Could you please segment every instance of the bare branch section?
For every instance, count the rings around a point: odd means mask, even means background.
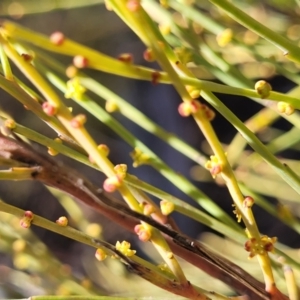
[[[51,158],[36,151],[29,145],[25,143],[12,133],[15,139],[0,134],[0,161],[3,166],[6,160],[10,167],[12,162],[24,168],[24,166],[32,170],[31,175],[31,180],[37,180],[47,185],[58,189],[74,197],[80,201],[93,208],[103,215],[133,233],[135,225],[142,221],[146,222],[161,231],[165,236],[175,254],[203,270],[208,274],[225,282],[240,294],[247,295],[250,299],[265,300],[287,300],[288,298],[279,292],[277,295],[270,296],[264,289],[264,285],[239,267],[226,259],[214,253],[205,247],[199,242],[180,233],[174,230],[170,224],[161,224],[149,217],[133,211],[123,203],[115,199],[110,195],[95,186],[80,174],[80,175],[74,170],[59,163]],[[126,258],[126,263],[131,271],[138,274],[137,266],[130,260]]]

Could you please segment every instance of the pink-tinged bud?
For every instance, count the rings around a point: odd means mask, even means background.
[[[20,221],[20,226],[26,229],[28,229],[31,225],[31,221],[25,218],[22,218]]]
[[[222,172],[222,167],[219,163],[218,165],[214,165],[210,170],[211,175],[214,177],[215,177]]]
[[[178,111],[181,116],[183,117],[187,117],[191,115],[191,110],[190,103],[184,102],[182,102],[178,107]]]
[[[54,116],[57,112],[57,108],[48,102],[45,102],[42,104],[42,108],[45,113],[49,116]]]
[[[145,203],[143,206],[143,214],[148,216],[155,212],[156,210],[154,205],[153,207],[153,205],[149,203]]]
[[[28,228],[31,226],[31,223],[34,217],[34,214],[30,211],[25,211],[23,218],[20,221],[20,226],[27,229]]]
[[[97,260],[102,261],[106,259],[107,257],[107,253],[105,252],[106,251],[100,248],[99,247],[96,251],[95,256]]]
[[[57,220],[56,221],[57,224],[63,227],[66,227],[68,224],[68,219],[64,216],[61,217]]]
[[[115,175],[115,176],[110,177],[106,179],[105,180],[103,184],[103,188],[106,192],[111,193],[115,191],[116,189],[120,187],[122,183],[122,179],[119,175]]]
[[[86,116],[84,114],[80,114],[76,116],[71,120],[71,126],[74,128],[81,128],[86,122]]]
[[[152,79],[151,81],[153,85],[155,85],[159,83],[160,76],[161,78],[160,72],[156,71],[151,74]]]
[[[162,200],[160,203],[160,205],[161,211],[163,215],[168,215],[173,212],[175,208],[175,204],[171,202],[166,200]]]
[[[151,232],[148,228],[143,225],[140,224],[135,226],[134,230],[137,234],[140,240],[144,242],[146,242],[150,240],[151,238]]]
[[[178,107],[178,111],[181,116],[185,117],[189,116],[194,113],[196,113],[200,108],[201,110],[202,106],[199,101],[195,100],[190,101],[182,102]]]
[[[58,45],[62,45],[65,39],[65,37],[63,33],[61,32],[55,32],[50,35],[50,40],[53,44]]]
[[[133,61],[133,55],[130,53],[122,53],[124,54],[120,54],[118,57],[118,61],[119,60],[126,63],[132,63]]]
[[[83,68],[87,67],[89,62],[88,63],[88,59],[81,55],[78,55],[73,58],[73,63],[75,67],[79,68]]]
[[[248,196],[244,198],[243,205],[244,208],[250,208],[252,207],[254,203],[254,199],[252,197]]]
[[[29,219],[30,221],[33,220],[34,216],[35,215],[31,212],[33,211],[25,211],[24,216],[24,217]]]
[[[140,0],[127,0],[127,1],[126,5],[129,11],[134,12],[138,11],[139,10],[141,6],[140,4]]]
[[[146,61],[151,62],[155,61],[155,57],[152,49],[149,48],[147,49],[143,52],[143,57]]]
[[[143,225],[139,224],[137,224],[134,228],[134,232],[137,234],[139,234],[142,229],[143,231]]]

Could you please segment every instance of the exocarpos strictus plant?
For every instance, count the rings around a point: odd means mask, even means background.
[[[115,57],[72,39],[58,28],[50,35],[42,35],[35,26],[34,31],[4,17],[0,23],[0,88],[22,105],[16,111],[1,98],[0,178],[4,187],[10,181],[27,181],[25,185],[18,182],[4,189],[0,206],[0,249],[5,259],[0,261],[2,298],[61,299],[134,299],[146,297],[166,299],[250,299],[299,300],[299,253],[283,244],[278,229],[282,223],[285,230],[299,237],[300,229],[299,216],[300,186],[298,154],[300,131],[299,71],[300,49],[299,1],[282,1],[170,0],[105,0],[108,18],[118,16],[144,44],[144,64],[135,62],[132,54],[127,52]],[[148,115],[120,96],[120,89],[108,88],[96,77],[99,72],[112,74],[117,86],[123,81],[145,81],[150,92],[165,84],[171,86],[181,100],[177,110],[165,110],[162,115],[180,114],[183,124],[192,120],[198,133],[205,141],[205,147],[192,147],[179,133],[168,130],[163,118],[158,126]],[[163,141],[173,151],[191,160],[194,166],[192,174],[180,174],[156,154],[152,143],[139,139],[128,127],[127,119]],[[46,0],[32,6],[32,1],[13,2],[4,0],[2,13],[19,17],[25,13],[47,14]],[[88,245],[77,252],[65,247],[59,251],[36,230],[36,226],[73,240],[72,245]],[[47,187],[47,193],[37,194],[39,206],[12,203],[9,194],[17,193],[20,199],[26,194],[26,186],[36,186],[38,181]],[[197,238],[177,224],[182,215],[211,229],[214,233]],[[154,178],[143,179],[143,171],[151,173],[174,185],[186,198],[177,196],[162,186],[156,187]],[[230,141],[223,142],[223,131],[214,124],[222,117],[236,132]],[[100,1],[75,1],[72,8],[62,1],[55,4],[60,9],[73,9],[81,5],[99,9]],[[46,218],[46,213],[54,196],[66,215]],[[127,144],[123,147],[93,130],[93,128],[107,128]],[[284,94],[270,83],[275,75],[282,80],[290,80]],[[161,105],[176,98],[174,93],[160,95],[155,110],[162,110]],[[217,197],[210,197],[201,190],[206,184],[222,191]],[[258,112],[242,121],[239,114],[255,104]],[[220,197],[230,197],[232,212],[226,212],[221,206]],[[119,229],[123,240],[110,234],[106,222]],[[133,167],[122,161],[116,161],[116,155],[131,158]],[[100,28],[94,21],[89,37],[99,30],[105,32],[105,26]],[[230,109],[225,102],[231,97],[240,110]],[[33,119],[42,120],[50,129],[44,130]],[[263,231],[258,224],[269,224],[270,234]],[[87,16],[80,20],[83,31],[89,20]],[[140,96],[136,103],[141,103],[145,100]],[[83,175],[82,164],[88,171]],[[188,204],[187,197],[196,205]],[[198,185],[195,180],[206,181]],[[278,121],[285,125],[278,128]],[[298,247],[296,242],[290,246]]]

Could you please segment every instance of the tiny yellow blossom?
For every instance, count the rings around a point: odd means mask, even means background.
[[[67,89],[65,93],[65,98],[68,98],[66,99],[72,98],[81,99],[86,90],[80,83],[80,81],[78,77],[74,77],[67,82]]]
[[[131,245],[130,243],[126,241],[122,241],[122,243],[121,243],[118,241],[117,240],[116,246],[116,250],[117,250],[123,254],[124,255],[130,257],[128,256],[132,256],[135,255],[136,251],[130,249]]]

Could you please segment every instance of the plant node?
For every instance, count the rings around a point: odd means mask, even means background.
[[[139,148],[135,148],[130,154],[133,160],[133,167],[137,167],[144,164],[148,164],[150,159],[150,157],[149,155],[142,152]]]

